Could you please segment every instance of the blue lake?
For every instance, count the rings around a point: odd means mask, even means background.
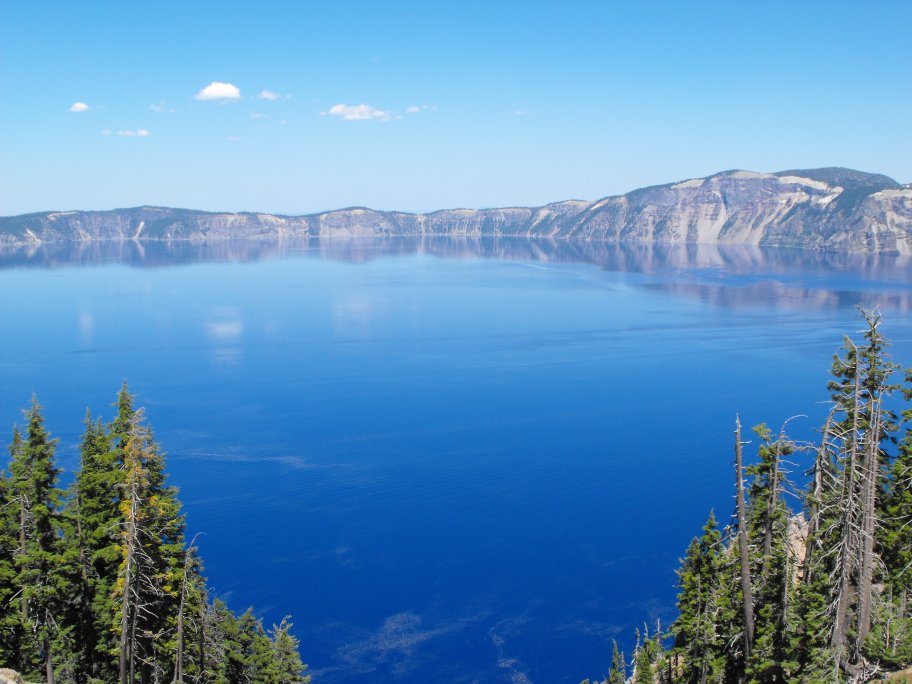
[[[811,439],[825,412],[829,361],[845,335],[861,328],[855,305],[880,306],[896,360],[912,365],[912,264],[898,257],[863,258],[782,250],[642,247],[513,240],[363,240],[298,243],[105,244],[0,254],[0,422],[5,442],[34,391],[45,407],[48,426],[60,439],[60,465],[71,472],[78,462],[77,448],[85,407],[109,420],[117,388],[127,378],[167,454],[172,483],[180,487],[191,534],[197,532],[211,585],[238,611],[252,604],[269,624],[290,613],[316,684],[354,681],[575,682],[607,672],[613,637],[629,650],[635,627],[673,619],[677,560],[712,508],[727,522],[733,504],[732,433],[736,412],[747,426],[807,414],[789,424],[794,437]]]

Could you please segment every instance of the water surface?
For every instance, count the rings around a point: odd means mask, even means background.
[[[809,415],[791,424],[796,437],[809,439],[825,410],[827,369],[842,336],[861,328],[855,305],[880,305],[897,360],[912,364],[912,270],[906,260],[743,248],[657,247],[524,240],[363,240],[281,243],[103,243],[0,253],[0,425],[11,426],[36,391],[67,470],[77,465],[80,422],[86,407],[109,420],[119,382],[128,379],[169,457],[171,480],[180,487],[191,533],[204,532],[200,544],[211,584],[238,611],[252,605],[270,623],[290,613],[317,682],[369,681],[572,682],[607,672],[612,638],[629,649],[635,626],[673,618],[676,562],[712,507],[726,521],[732,507],[732,430],[736,411],[747,425]]]

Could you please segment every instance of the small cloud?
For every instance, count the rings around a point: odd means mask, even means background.
[[[290,95],[283,95],[267,90],[262,90],[257,96],[257,98],[270,101],[276,101],[282,99],[288,99]]]
[[[198,100],[209,101],[218,100],[225,101],[241,99],[240,89],[231,83],[219,82],[212,82],[198,92],[194,98]]]
[[[424,111],[437,111],[436,106],[431,106],[427,104],[419,105],[412,105],[406,108],[405,113],[412,114],[418,113]]]
[[[518,109],[512,111],[507,114],[510,116],[525,116],[529,115],[529,111],[527,110],[522,109]]]
[[[78,113],[85,112],[90,110],[90,106],[85,102],[77,101],[72,104],[69,108],[69,112]]]
[[[287,120],[283,119],[278,122],[278,125],[285,125],[287,124]]]
[[[255,112],[250,114],[250,118],[255,119],[263,119],[268,118],[268,115],[263,113],[257,112]]]
[[[377,120],[388,120],[392,118],[390,113],[362,103],[357,105],[336,104],[327,111],[322,113],[340,117],[345,120],[350,121]]]
[[[106,136],[111,135],[112,131],[109,129],[104,129],[101,131],[101,135],[105,135]]]
[[[407,107],[406,112],[407,113],[417,113],[421,111],[421,108],[415,105]]]
[[[149,106],[149,109],[154,112],[161,113],[167,112],[168,113],[175,113],[177,109],[166,107],[166,101],[162,100],[157,103],[155,103]]]
[[[127,137],[147,137],[151,134],[148,130],[140,128],[141,129],[129,130],[120,130],[116,133],[120,136]]]
[[[241,139],[240,138],[236,136],[228,136],[227,139],[228,142],[233,142],[231,143],[237,142]]]

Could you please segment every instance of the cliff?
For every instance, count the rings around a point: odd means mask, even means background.
[[[301,216],[290,216],[255,213],[218,213],[148,206],[106,211],[63,211],[0,217],[0,248],[64,241],[128,240],[208,240],[266,238],[424,236],[513,236],[596,241],[663,243],[744,244],[884,254],[912,254],[912,186],[902,186],[886,176],[836,168],[763,173],[731,170],[702,178],[646,188],[592,202],[571,200],[533,208],[457,209],[421,214],[378,211],[359,207]]]

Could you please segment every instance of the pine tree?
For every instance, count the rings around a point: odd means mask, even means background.
[[[185,547],[184,524],[176,489],[167,484],[162,454],[125,384],[118,395],[117,416],[106,431],[102,422],[87,415],[81,448],[81,466],[64,501],[54,463],[55,441],[46,432],[37,400],[26,413],[27,427],[24,435],[15,427],[10,448],[10,476],[0,469],[0,633],[0,664],[12,666],[30,679],[91,684],[114,681],[151,683],[168,681],[273,684],[307,682],[289,621],[284,620],[268,633],[250,610],[238,619],[221,601],[211,602],[194,544]]]
[[[623,653],[619,652],[617,642],[613,640],[612,659],[610,674],[608,680],[608,684],[625,684],[626,680],[626,668]]]
[[[17,594],[13,602],[18,608],[22,626],[28,635],[21,639],[19,665],[28,676],[42,676],[51,684],[55,682],[54,644],[63,636],[64,625],[61,620],[62,602],[69,589],[65,575],[60,571],[63,566],[62,550],[57,531],[58,508],[61,500],[61,492],[56,485],[59,473],[53,462],[56,440],[51,439],[45,428],[40,406],[35,398],[25,416],[27,423],[25,439],[14,445],[10,469],[12,489],[19,506],[19,547],[15,556]]]
[[[143,423],[143,411],[133,411],[125,438],[119,441],[125,473],[120,505],[122,523],[121,540],[121,568],[116,591],[119,598],[116,624],[120,634],[118,642],[119,678],[122,684],[135,681],[135,670],[139,667],[143,682],[154,676],[161,678],[171,671],[174,663],[176,622],[180,602],[179,589],[183,575],[183,520],[175,489],[166,486],[163,457],[148,428]]]
[[[796,563],[797,559],[793,550],[791,540],[793,526],[788,509],[782,497],[787,488],[786,472],[783,466],[784,459],[795,451],[795,446],[787,437],[783,428],[775,439],[767,426],[763,423],[753,429],[762,441],[758,451],[758,460],[747,470],[751,477],[749,516],[749,535],[752,547],[756,550],[753,566],[756,608],[755,613],[755,643],[746,664],[748,680],[753,684],[787,681],[797,666],[792,657],[793,640]]]
[[[287,616],[277,625],[273,625],[270,631],[273,655],[272,676],[275,684],[307,684],[310,680],[310,676],[304,674],[308,667],[301,661],[301,655],[299,649],[300,644],[295,636],[291,632],[292,625]]]
[[[17,522],[18,500],[14,492],[12,483],[5,470],[0,470],[0,662],[14,664],[18,658],[20,627],[18,613],[11,609],[18,590],[16,582],[17,574],[15,558],[19,544],[19,527]],[[13,443],[10,449],[13,453],[21,449],[21,437],[18,430],[14,430]]]
[[[679,615],[671,628],[675,635],[674,652],[684,663],[680,669],[682,681],[690,683],[713,681],[720,671],[725,658],[723,646],[718,634],[719,598],[722,588],[721,536],[713,513],[710,514],[701,537],[692,540],[678,573],[679,581],[678,607]]]
[[[881,562],[876,542],[878,512],[882,506],[884,467],[890,460],[883,446],[895,428],[895,416],[884,407],[884,400],[899,387],[888,382],[896,366],[886,360],[885,350],[889,344],[879,331],[880,317],[877,312],[861,310],[868,328],[864,334],[866,345],[859,347],[847,338],[843,356],[836,355],[833,365],[834,380],[829,383],[837,414],[842,416],[832,428],[831,448],[836,452],[837,470],[841,475],[835,509],[838,525],[831,526],[828,548],[822,552],[836,556],[831,604],[834,618],[830,646],[837,652],[842,668],[855,673],[867,670],[863,652],[876,607],[875,574]]]
[[[78,580],[80,601],[75,618],[76,633],[82,646],[85,676],[110,682],[116,678],[116,664],[112,655],[116,649],[113,633],[109,628],[115,618],[116,607],[113,598],[114,586],[120,561],[120,515],[118,505],[120,483],[123,473],[101,420],[93,420],[87,411],[80,451],[80,467],[67,497],[68,534],[77,550]]]
[[[882,501],[881,514],[883,524],[880,530],[880,547],[883,551],[883,558],[887,571],[888,579],[895,588],[912,592],[912,428],[907,428],[898,450],[898,454],[890,470],[887,489]],[[912,388],[912,368],[906,372],[906,382]],[[904,420],[912,422],[912,409],[904,412]],[[912,389],[905,389],[906,400],[912,400]]]
[[[866,651],[880,662],[895,668],[912,661],[912,428],[907,428],[898,448],[898,453],[891,466],[879,513],[883,522],[878,532],[878,540],[884,564],[884,599],[877,608],[875,623],[866,643]],[[903,392],[907,400],[912,400],[912,369],[908,369],[905,378],[907,385]],[[905,421],[912,421],[912,410],[906,410],[903,415]]]

